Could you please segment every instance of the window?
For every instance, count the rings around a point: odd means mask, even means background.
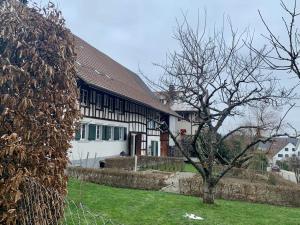
[[[292,148],[292,151],[296,151],[296,149],[294,148]]]
[[[119,140],[120,138],[120,128],[118,127],[114,127],[114,140]]]
[[[108,96],[106,95],[104,95],[103,99],[103,103],[104,107],[108,107]]]
[[[98,125],[96,127],[96,140],[101,140],[102,136],[101,134],[102,132],[102,126]]]
[[[113,112],[114,108],[114,101],[113,97],[109,97],[109,106],[108,107],[110,112]]]
[[[285,151],[288,151],[288,148],[285,148]]]
[[[148,128],[151,129],[155,129],[155,121],[154,120],[150,120],[149,122],[148,120]]]
[[[102,107],[102,94],[97,94],[96,97],[96,107],[97,109],[101,109]]]
[[[282,158],[283,156],[283,154],[278,154],[278,157]]]
[[[151,141],[151,147],[150,145],[151,151],[151,156],[158,156],[158,141]]]
[[[127,139],[124,139],[124,129],[126,128],[120,127],[114,127],[114,140],[118,141],[125,140]]]
[[[183,118],[178,118],[178,122],[179,121],[183,120],[181,119],[189,121],[189,113],[187,112],[182,112],[178,114]]]
[[[287,154],[285,154],[285,158],[288,158],[290,156]]]
[[[102,126],[102,140],[107,140],[105,141],[112,140],[112,127],[108,126]]]
[[[80,92],[80,101],[82,105],[87,105],[88,103],[88,91],[83,89],[81,89]]]
[[[81,140],[85,140],[86,138],[86,129],[87,125],[85,124],[81,124],[80,134],[80,138]]]

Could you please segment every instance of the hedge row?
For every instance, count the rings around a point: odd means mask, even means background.
[[[300,207],[300,188],[295,185],[289,186],[278,186],[256,183],[243,182],[237,183],[229,183],[223,180],[221,180],[216,189],[215,197],[228,200],[239,200],[252,202],[273,204],[274,205],[278,205]],[[200,196],[200,198],[203,194],[202,178],[198,175],[193,176],[195,177],[189,178],[184,178],[179,180],[180,193],[185,195]]]
[[[182,171],[184,167],[184,161],[182,158],[168,157],[145,156],[138,156],[137,161],[137,165],[139,169],[153,169],[171,171]],[[108,168],[114,168],[119,169],[132,170],[134,169],[135,161],[134,157],[116,157],[114,158],[109,158],[105,159],[105,167]]]
[[[150,190],[159,190],[166,186],[165,179],[171,174],[167,173],[153,173],[137,172],[121,170],[111,169],[93,169],[77,167],[67,167],[67,175],[84,181],[116,187],[137,189]]]

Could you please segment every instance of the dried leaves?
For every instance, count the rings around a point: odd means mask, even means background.
[[[20,223],[23,211],[19,209],[19,203],[22,198],[22,183],[28,176],[34,177],[44,186],[54,188],[61,194],[66,194],[66,179],[64,172],[68,161],[67,154],[75,126],[75,122],[79,119],[80,113],[77,107],[78,90],[76,84],[76,76],[74,64],[76,56],[74,52],[73,36],[65,27],[61,13],[51,4],[44,9],[36,8],[29,8],[13,0],[0,2],[0,124],[0,180],[0,223],[11,224]]]

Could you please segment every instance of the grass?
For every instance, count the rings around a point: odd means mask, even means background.
[[[198,173],[198,172],[192,164],[186,163],[185,164],[183,171],[183,172],[187,172]]]
[[[80,193],[80,182],[71,178],[69,182],[69,198],[79,205],[80,201],[94,213],[101,213],[104,217],[112,219],[115,223],[133,225],[162,224],[166,225],[171,224],[177,225],[184,224],[201,224],[212,225],[216,224],[229,225],[239,224],[244,225],[274,224],[287,225],[300,224],[300,208],[279,207],[261,204],[253,204],[244,202],[217,200],[215,205],[204,205],[199,198],[166,193],[161,192],[124,189],[110,187],[84,182],[81,187],[82,196]],[[194,221],[184,218],[185,213],[193,213],[204,218],[204,221]]]

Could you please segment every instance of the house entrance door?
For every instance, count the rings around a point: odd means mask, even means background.
[[[130,136],[130,155],[132,156],[136,155],[139,156],[141,155],[142,139],[142,135],[139,133],[131,133]]]

